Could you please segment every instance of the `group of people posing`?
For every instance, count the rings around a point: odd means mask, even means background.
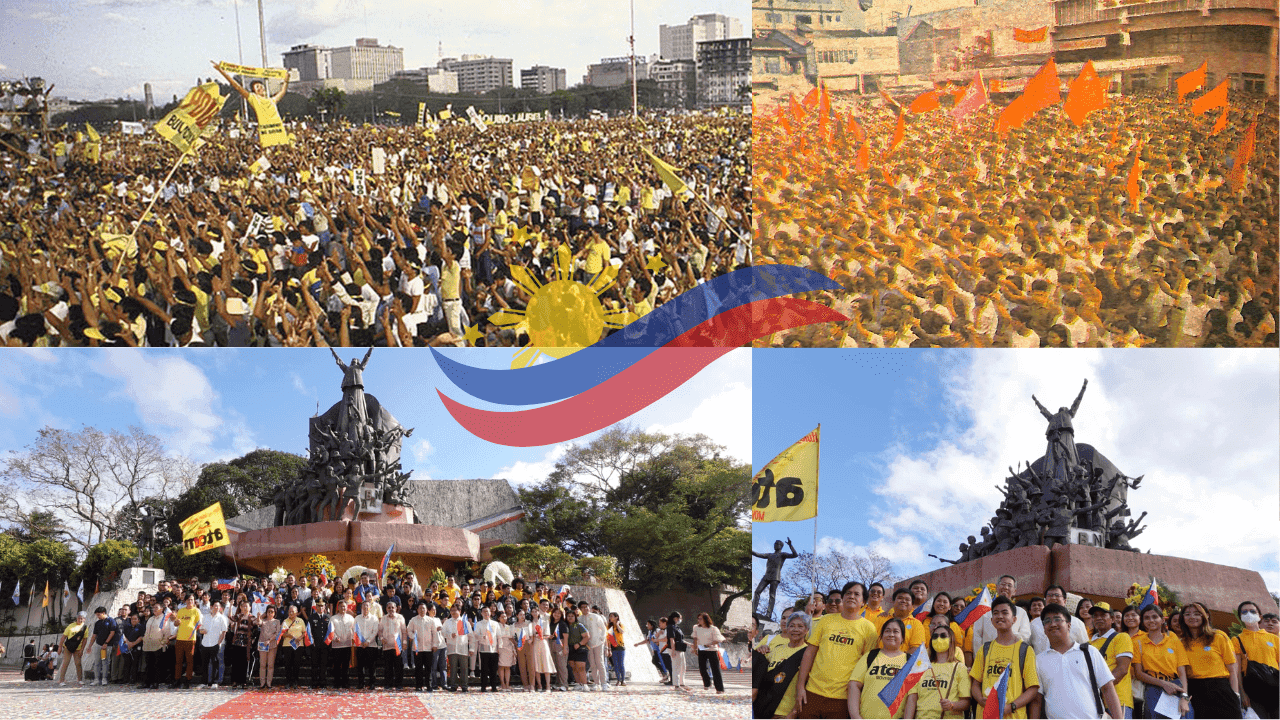
[[[136,684],[145,689],[205,687],[299,687],[302,666],[309,666],[311,687],[366,688],[467,691],[477,677],[479,692],[513,691],[513,680],[526,692],[576,689],[598,691],[627,685],[625,626],[619,616],[568,596],[552,595],[547,585],[516,578],[510,583],[458,583],[454,577],[422,587],[412,574],[391,576],[380,589],[367,572],[345,585],[312,575],[300,584],[291,573],[278,585],[270,579],[208,584],[161,582],[155,594],[139,592],[137,602],[121,607],[114,618],[101,606],[90,620],[83,611],[60,635],[56,661],[31,654],[29,679],[51,678],[55,665],[58,686],[65,686],[68,667],[75,667],[75,681],[84,685],[84,659],[93,670],[91,684]],[[667,684],[683,688],[686,645],[679,612],[649,624],[647,636],[631,645],[647,645]],[[724,637],[704,612],[692,632],[700,650],[717,659],[704,670],[705,683],[723,693],[717,650]]]
[[[965,599],[940,592],[930,598],[928,585],[920,579],[887,595],[881,583],[850,582],[826,595],[819,593],[783,610],[779,631],[757,640],[753,665],[754,717],[806,718],[975,717],[1041,718],[1135,718],[1240,718],[1249,708],[1261,718],[1278,718],[1276,674],[1280,664],[1280,622],[1273,606],[1266,613],[1253,601],[1240,602],[1236,614],[1243,628],[1235,638],[1213,626],[1208,608],[1196,601],[1179,608],[1162,608],[1157,604],[1111,608],[1106,603],[1080,599],[1074,612],[1067,608],[1067,590],[1051,584],[1042,595],[1016,601],[1016,579],[1002,575],[989,611],[962,626],[956,622],[965,609]],[[930,665],[893,714],[879,694],[903,668],[908,657],[923,644]],[[993,709],[991,697],[1007,668],[1002,707]]]

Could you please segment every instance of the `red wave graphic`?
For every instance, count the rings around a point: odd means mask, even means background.
[[[848,319],[829,307],[807,300],[792,298],[772,298],[743,305],[721,313],[681,335],[635,364],[602,383],[575,396],[547,406],[512,412],[497,412],[473,408],[454,401],[438,389],[438,395],[453,418],[473,435],[493,443],[513,447],[532,447],[570,440],[611,425],[634,414],[673,391],[715,360],[737,347],[774,332],[813,323],[842,321]]]

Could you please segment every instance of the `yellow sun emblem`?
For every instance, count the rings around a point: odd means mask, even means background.
[[[526,310],[508,308],[489,317],[489,322],[498,327],[528,332],[529,345],[516,354],[511,363],[512,369],[533,365],[541,355],[561,358],[598,341],[605,328],[620,328],[635,319],[635,315],[624,309],[605,309],[598,297],[613,286],[619,269],[611,264],[585,285],[571,279],[571,259],[558,253],[552,275],[555,279],[545,284],[540,283],[525,267],[512,265],[510,269],[512,278],[530,298]]]

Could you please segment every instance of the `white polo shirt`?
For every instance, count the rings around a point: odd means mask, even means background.
[[[1074,644],[1066,653],[1060,653],[1050,648],[1036,656],[1036,669],[1040,684],[1039,691],[1044,697],[1044,713],[1047,718],[1099,718],[1095,701],[1090,687],[1088,667],[1079,644]],[[1097,649],[1089,644],[1088,650],[1092,658],[1096,688],[1100,690],[1114,679],[1105,659]]]

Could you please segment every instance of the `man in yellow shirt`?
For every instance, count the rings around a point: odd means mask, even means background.
[[[870,619],[880,614],[885,610],[882,606],[885,590],[882,584],[878,582],[874,582],[869,586],[868,598],[866,603],[860,612],[861,616]]]
[[[810,632],[796,682],[796,703],[800,718],[848,718],[847,694],[849,678],[859,659],[876,645],[877,635],[874,625],[868,620],[859,616],[866,588],[859,582],[848,582],[841,589],[842,602],[839,614],[825,615],[815,622]]]
[[[929,640],[927,625],[910,614],[914,606],[914,594],[909,590],[900,588],[893,593],[893,603],[892,608],[870,619],[876,627],[877,636],[888,619],[895,617],[902,621],[906,627],[906,632],[902,647],[905,653],[909,653]]]
[[[1001,713],[1004,718],[1029,718],[1027,707],[1032,705],[1030,717],[1039,717],[1039,703],[1038,698],[1039,682],[1036,670],[1035,655],[1030,646],[1017,638],[1013,632],[1016,615],[1014,602],[1004,595],[994,599],[989,616],[997,633],[995,640],[973,647],[974,661],[971,671],[971,695],[978,704],[978,711],[985,706],[987,696],[998,682],[1006,667],[1011,667],[1006,693],[1006,703]]]
[[[189,690],[194,671],[194,655],[197,627],[200,622],[202,615],[195,602],[195,596],[189,592],[184,599],[184,607],[178,610],[174,620],[177,625],[173,688],[177,686],[183,674],[183,669],[185,664],[185,679],[182,686]]]
[[[1106,660],[1108,667],[1112,672],[1116,692],[1126,717],[1132,717],[1133,704],[1132,685],[1129,669],[1133,659],[1133,646],[1131,637],[1126,632],[1118,632],[1113,628],[1110,608],[1108,603],[1100,601],[1090,608],[1093,630],[1089,643],[1097,648]]]

